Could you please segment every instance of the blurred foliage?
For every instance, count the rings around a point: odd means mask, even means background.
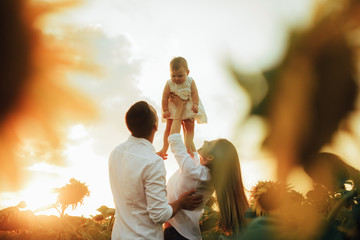
[[[360,2],[356,0],[345,0],[333,1],[318,1],[316,13],[311,24],[305,28],[299,29],[290,29],[288,46],[282,59],[270,69],[265,69],[260,73],[250,75],[241,71],[235,66],[230,65],[230,69],[236,81],[248,94],[251,104],[248,116],[256,115],[261,116],[268,128],[267,135],[262,145],[273,154],[278,163],[278,180],[286,181],[288,174],[295,165],[303,166],[309,163],[309,158],[327,144],[331,143],[335,134],[341,129],[351,134],[357,133],[346,120],[356,111],[359,104],[358,98],[359,90],[359,56]]]
[[[214,197],[212,196],[208,201],[205,206],[204,208],[204,212],[201,218],[199,223],[202,236],[203,239],[217,239],[220,234],[220,231],[218,227],[219,218],[219,214],[218,212],[214,210],[214,208],[216,201]]]
[[[115,217],[115,209],[113,208],[108,208],[108,207],[104,205],[99,208],[96,210],[100,212],[100,214],[93,217],[94,220],[99,221],[109,220],[109,222],[107,224],[107,229],[112,229],[114,223]]]
[[[251,206],[253,219],[246,228],[240,239],[360,239],[360,211],[359,202],[360,172],[335,154],[321,153],[325,146],[330,147],[338,133],[345,133],[351,137],[354,144],[358,144],[360,139],[357,124],[353,120],[355,116],[359,117],[360,100],[359,96],[360,56],[360,1],[356,0],[317,1],[315,14],[309,25],[301,29],[290,29],[288,43],[282,59],[269,69],[263,69],[261,73],[249,75],[230,64],[230,69],[236,81],[247,93],[251,103],[248,118],[254,115],[260,116],[267,128],[266,136],[262,142],[263,149],[270,153],[276,162],[277,178],[280,182],[260,182],[252,189]],[[296,166],[302,167],[316,185],[305,197],[294,191],[288,186],[279,183],[287,183],[289,175]],[[349,179],[354,183],[350,188],[344,185]]]
[[[88,48],[75,47],[78,40],[67,37],[60,37],[55,34],[45,30],[47,26],[47,18],[80,3],[81,0],[62,0],[58,1],[0,0],[0,27],[2,31],[0,41],[1,50],[0,59],[0,177],[0,191],[15,191],[21,189],[26,183],[30,173],[27,168],[38,162],[45,162],[57,165],[64,164],[64,158],[61,154],[61,150],[65,147],[66,135],[64,129],[80,121],[84,123],[96,116],[96,109],[91,99],[83,93],[71,86],[68,75],[73,72],[86,73],[94,73],[98,71],[98,67],[94,66],[93,59]],[[27,151],[28,146],[35,152],[43,153],[52,157],[30,157]],[[54,32],[66,30],[57,25]],[[87,43],[77,43],[82,46]]]
[[[202,233],[202,238],[207,240],[220,239],[293,239],[335,239],[333,240],[357,239],[358,234],[357,230],[360,220],[360,194],[353,189],[346,190],[340,189],[332,192],[322,185],[316,183],[313,189],[307,192],[305,196],[298,192],[293,190],[291,186],[272,181],[259,181],[250,191],[250,207],[247,212],[246,216],[248,223],[239,236],[226,236],[218,227],[218,213],[214,208],[215,199],[205,206],[203,215],[200,221],[200,226]],[[313,216],[319,216],[312,219]],[[314,225],[316,229],[313,232]]]
[[[269,239],[355,239],[358,235],[357,228],[360,221],[359,208],[359,200],[360,196],[358,192],[352,189],[351,190],[339,189],[335,192],[331,192],[322,185],[315,184],[313,189],[307,192],[306,197],[292,189],[291,187],[285,186],[278,182],[268,181],[259,181],[257,185],[252,188],[250,195],[250,209],[254,214],[241,239],[259,239],[265,235]],[[313,222],[314,219],[320,219],[320,223]],[[316,226],[316,231],[312,231],[311,226]],[[287,202],[284,198],[290,198]]]

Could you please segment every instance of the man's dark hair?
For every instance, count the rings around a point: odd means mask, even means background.
[[[153,111],[148,103],[144,101],[139,101],[132,105],[125,115],[126,124],[129,130],[132,134],[134,137],[143,138],[149,137],[151,134],[152,129],[156,121],[156,117]]]

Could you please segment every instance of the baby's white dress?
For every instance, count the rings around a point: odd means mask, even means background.
[[[194,119],[199,123],[207,123],[207,117],[202,103],[199,97],[198,113],[194,113],[191,108],[192,108],[193,104],[191,93],[191,82],[194,80],[190,77],[188,75],[184,83],[180,84],[175,84],[170,78],[168,81],[171,93],[174,93],[184,100],[188,100],[189,99],[187,102],[183,113],[182,120],[190,119]],[[174,117],[176,112],[176,108],[175,104],[170,101],[168,105],[169,111],[171,113],[170,120]],[[166,119],[162,118],[162,122],[166,122]]]

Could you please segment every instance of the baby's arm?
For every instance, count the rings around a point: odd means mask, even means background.
[[[170,113],[168,107],[168,102],[170,95],[170,88],[168,82],[167,82],[164,88],[163,92],[162,101],[163,117],[163,118],[167,118],[170,117]]]
[[[192,110],[194,113],[198,113],[199,97],[197,88],[194,79],[191,83],[191,91],[192,99],[193,103]]]

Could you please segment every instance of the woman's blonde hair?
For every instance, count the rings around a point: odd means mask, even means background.
[[[250,207],[246,196],[242,179],[238,155],[236,149],[232,143],[225,139],[217,139],[214,148],[210,152],[214,157],[209,167],[215,188],[216,196],[220,212],[220,220],[219,225],[225,232],[230,234],[234,232],[238,232],[244,225],[245,221],[245,211]]]

